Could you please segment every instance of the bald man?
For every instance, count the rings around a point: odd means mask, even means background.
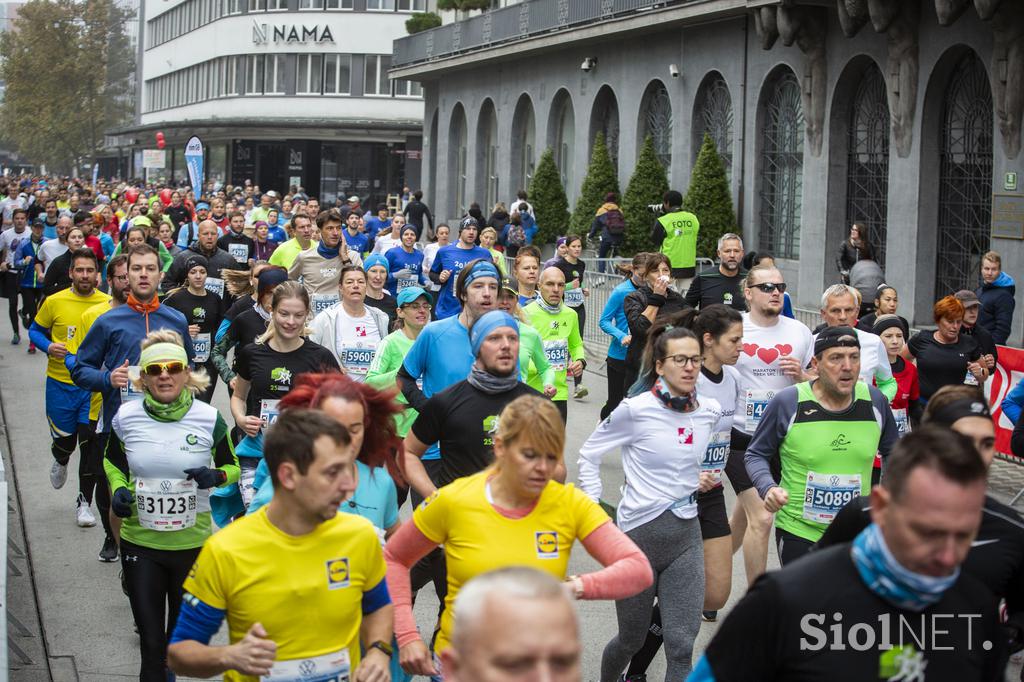
[[[462,588],[454,604],[454,627],[450,646],[440,653],[444,681],[449,682],[509,682],[526,679],[554,682],[578,682],[582,679],[580,638],[576,614],[566,589],[549,574],[525,567],[512,567],[485,573],[473,579]]]
[[[221,275],[223,269],[245,269],[244,265],[240,264],[226,251],[218,247],[217,243],[220,231],[215,222],[210,219],[199,222],[196,241],[176,255],[166,274],[163,287],[167,291],[185,284],[187,275],[186,264],[190,257],[197,254],[203,256],[208,261],[206,288],[217,296],[224,296],[224,282]]]
[[[563,304],[565,281],[564,273],[558,268],[548,267],[541,274],[538,288],[540,297],[522,309],[529,324],[539,332],[547,359],[555,375],[556,394],[552,399],[560,411],[563,421],[567,421],[568,390],[566,377],[567,372],[580,377],[586,365],[585,352],[576,312]]]

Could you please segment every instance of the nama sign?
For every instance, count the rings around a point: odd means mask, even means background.
[[[310,26],[286,25],[269,26],[265,23],[258,23],[254,19],[252,33],[253,43],[257,44],[276,43],[335,43],[334,38],[328,25],[321,26],[317,25]]]

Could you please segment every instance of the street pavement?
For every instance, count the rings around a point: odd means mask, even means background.
[[[81,680],[91,682],[138,678],[138,641],[126,597],[122,594],[118,580],[119,564],[101,564],[96,557],[104,537],[100,526],[83,530],[75,524],[77,453],[71,462],[68,482],[61,491],[51,488],[48,475],[52,459],[44,405],[45,354],[26,355],[27,334],[20,346],[9,346],[10,323],[0,322],[0,401],[7,442],[0,440],[13,484],[9,512],[12,545],[8,548],[9,564],[23,575],[10,577],[8,609],[22,627],[10,627],[11,640],[23,657],[11,653],[11,679],[20,682]],[[579,602],[584,650],[584,681],[598,681],[603,646],[617,631],[613,602]],[[570,403],[566,455],[570,482],[575,478],[577,451],[597,423],[606,392],[603,375],[588,371],[584,377],[591,394],[585,400]],[[602,469],[606,500],[618,502],[623,475],[618,453],[607,454]],[[437,602],[429,588],[422,590],[415,609],[422,630],[429,631]],[[720,619],[746,589],[741,556],[734,557],[732,596]],[[599,567],[577,543],[569,567],[569,573],[586,573]],[[703,622],[694,653],[695,661],[718,626]],[[651,681],[664,679],[664,658],[660,653],[648,673]],[[229,415],[226,392],[221,384],[213,401],[223,414]],[[1013,479],[1000,488],[1000,497],[1008,497],[1016,491]],[[595,372],[603,372],[603,357],[593,356],[590,360]],[[778,567],[773,542],[768,567]],[[730,510],[735,501],[730,486],[725,486]],[[223,628],[215,642],[225,642]],[[18,556],[21,548],[27,549],[28,557]],[[1015,467],[1012,475],[1024,478]],[[408,503],[401,514],[408,518]]]

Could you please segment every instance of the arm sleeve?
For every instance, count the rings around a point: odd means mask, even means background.
[[[159,256],[161,263],[161,271],[166,272],[168,271],[173,261],[173,257],[161,241],[159,248]]]
[[[778,485],[772,476],[769,463],[772,457],[778,453],[779,447],[785,436],[796,410],[797,402],[797,393],[794,387],[779,393],[768,403],[744,456],[745,467],[760,497],[764,498],[769,489]]]
[[[615,409],[597,428],[581,447],[577,464],[578,469],[577,478],[579,489],[595,502],[600,499],[602,492],[602,484],[600,476],[600,466],[603,455],[608,451],[630,443],[633,439],[633,421],[629,403],[623,400]]]
[[[118,434],[120,428],[112,428],[108,437],[104,459],[104,469],[112,492],[129,485],[129,467],[123,443]],[[116,414],[113,420],[117,420]]]
[[[647,557],[629,537],[609,520],[582,540],[582,544],[589,554],[597,560],[605,568],[580,576],[583,583],[583,599],[623,599],[634,595],[650,586],[653,582],[653,572]]]
[[[650,239],[656,247],[660,248],[666,236],[665,230],[662,224],[657,220],[655,220],[650,231]]]
[[[191,640],[207,645],[220,628],[226,616],[226,610],[215,608],[203,602],[189,593],[185,593],[183,598],[175,628],[168,644]]]
[[[46,269],[43,282],[45,295],[50,296],[57,293],[61,275],[58,268],[52,267],[52,265]]]
[[[212,451],[213,461],[217,468],[225,473],[226,478],[222,486],[235,483],[239,480],[240,470],[237,458],[234,451],[227,424],[218,411],[214,432],[215,445]]]
[[[429,444],[438,442],[441,438],[444,424],[444,415],[446,408],[441,402],[439,394],[426,401],[418,411],[417,417],[410,427],[411,432],[420,442]]]
[[[883,343],[879,337],[877,350],[879,362],[874,375],[876,386],[886,397],[890,401],[894,398],[898,389],[898,385],[892,374],[891,367],[887,360],[887,352]]]
[[[414,377],[409,373],[405,364],[403,364],[397,373],[397,379],[400,389],[408,404],[414,409],[421,410],[428,400],[425,394],[418,386]]]
[[[228,383],[235,377],[235,373],[226,357],[231,348],[236,345],[236,341],[233,327],[229,326],[225,331],[224,335],[215,343],[211,353],[211,360],[219,375],[224,382]]]
[[[602,312],[599,322],[600,329],[617,340],[621,344],[628,334],[628,330],[621,330],[616,325],[615,319],[620,310],[622,310],[625,297],[621,292],[613,292],[606,304]]]
[[[635,296],[631,294],[625,298],[623,306],[626,317],[629,332],[634,335],[643,334],[651,327],[651,323],[647,318],[642,315],[647,306],[644,300],[639,296]]]
[[[29,331],[29,338],[37,347],[45,353],[47,353],[51,342],[49,335],[51,330],[40,325],[37,314],[37,320],[33,321]]]
[[[110,388],[110,372],[103,368],[106,340],[106,331],[102,315],[91,327],[83,340],[76,354],[76,361],[71,369],[72,379],[77,386],[92,391],[105,391]]]
[[[1001,406],[1004,414],[1012,423],[1016,424],[1020,419],[1021,413],[1024,406],[1024,380],[1020,380],[1014,386],[1003,400]]]
[[[384,556],[387,567],[387,585],[395,608],[394,615],[394,633],[399,646],[404,646],[420,638],[412,610],[412,592],[410,576],[410,569],[421,559],[438,546],[424,535],[415,524],[407,522],[403,524],[387,543],[384,549]]]
[[[551,386],[555,385],[556,378],[555,373],[544,351],[542,342],[539,336],[535,336],[536,341],[532,344],[530,358],[533,365],[541,379],[542,385],[547,386]]]
[[[421,333],[406,355],[398,372],[398,379],[401,390],[410,405],[415,409],[419,410],[427,400],[426,396],[416,383],[417,379],[423,376],[426,368],[427,359],[431,349],[431,333]]]

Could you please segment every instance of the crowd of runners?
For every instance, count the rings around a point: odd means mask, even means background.
[[[882,280],[863,286],[871,256],[862,227],[855,225],[840,252],[835,281],[820,294],[821,324],[813,330],[794,319],[786,280],[770,254],[748,252],[736,233],[720,237],[712,269],[694,272],[697,217],[680,210],[680,193],[669,191],[651,232],[660,250],[635,254],[599,315],[608,357],[588,356],[582,336],[591,289],[580,235],[565,235],[548,261],[533,240],[537,227],[525,192],[486,220],[478,210],[449,225],[436,222],[417,191],[399,212],[383,204],[367,211],[356,196],[328,208],[298,188],[282,194],[253,187],[209,187],[202,197],[176,189],[10,176],[1,202],[0,267],[16,345],[47,355],[44,388],[52,455],[50,483],[61,490],[78,450],[75,524],[104,529],[98,560],[117,563],[139,637],[140,681],[165,681],[173,675],[266,681],[507,680],[580,680],[583,647],[602,646],[600,682],[639,681],[663,647],[668,680],[1002,680],[1009,655],[1024,646],[1024,520],[985,492],[996,436],[983,387],[1010,333],[1015,289],[996,252],[984,254],[978,291],[940,292],[929,329],[915,332],[899,313],[899,294]],[[585,399],[587,360],[605,365],[608,401],[579,451],[566,453],[566,423],[574,401]],[[573,599],[614,600],[618,632],[608,643],[580,642]],[[725,617],[703,655],[693,660],[700,621],[715,621],[730,597],[735,553],[741,553],[749,589]],[[589,232],[606,254],[621,243],[621,213],[610,195]],[[428,622],[413,616],[415,595],[430,584],[441,604]],[[601,568],[582,575],[566,575],[576,540]],[[605,493],[602,459],[622,461],[621,495]],[[230,415],[210,405],[219,382],[229,397]],[[1019,415],[1024,388],[1010,393],[1006,415]],[[783,569],[765,573],[772,541]],[[226,620],[228,645],[210,644]]]

